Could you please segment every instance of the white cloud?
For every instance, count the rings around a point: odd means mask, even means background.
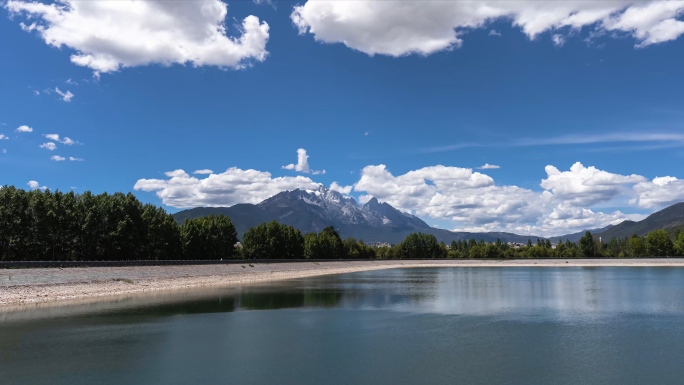
[[[183,208],[202,206],[229,206],[239,203],[251,203],[255,204],[284,190],[305,189],[316,189],[321,185],[304,176],[280,177],[273,178],[270,173],[250,169],[246,170],[231,168],[222,173],[210,175],[203,179],[190,176],[183,170],[176,170],[165,173],[168,179],[139,179],[133,189],[151,192],[154,191],[164,204],[174,207]]]
[[[628,176],[616,174],[600,170],[594,167],[584,167],[580,162],[576,162],[568,171],[561,172],[556,167],[548,165],[545,169],[548,178],[542,180],[541,185],[552,198],[565,204],[575,207],[589,207],[601,203],[607,202],[619,196],[626,196],[629,192],[629,187],[634,184],[645,181],[645,177],[633,174]]]
[[[660,208],[668,204],[684,200],[684,181],[673,177],[656,178],[651,181],[639,175],[620,175],[592,167],[586,167],[577,161],[567,172],[550,165],[546,167],[547,177],[541,181],[542,192],[510,185],[497,185],[492,177],[468,168],[437,165],[410,171],[400,175],[393,175],[385,165],[370,165],[363,168],[357,182],[347,187],[333,181],[329,188],[349,196],[354,192],[360,194],[359,201],[364,204],[373,196],[403,211],[434,220],[452,221],[454,229],[460,231],[507,231],[521,234],[558,235],[615,224],[627,219],[640,221],[645,215],[629,213],[604,207],[625,207]],[[273,178],[269,172],[231,168],[224,172],[199,179],[180,169],[167,172],[165,179],[139,179],[133,188],[155,193],[165,205],[181,208],[204,206],[229,206],[239,203],[257,203],[284,190],[303,189],[317,189],[320,184],[305,176]]]
[[[208,169],[199,169],[201,170],[196,170],[192,173],[194,174],[205,175],[212,174],[213,172],[212,170]]]
[[[492,178],[487,175],[465,168],[449,167],[441,165],[427,167],[396,176],[392,175],[384,165],[367,166],[362,170],[360,179],[354,186],[354,191],[367,193],[359,199],[363,202],[373,196],[403,211],[436,219],[445,219],[463,223],[483,224],[494,222],[534,221],[541,213],[541,206],[537,204],[539,194],[513,186],[497,186]]]
[[[500,167],[499,165],[495,165],[487,163],[486,163],[482,166],[478,167],[478,169],[500,169]]]
[[[78,82],[74,81],[70,78],[66,80],[65,83],[71,85],[78,85]]]
[[[488,35],[491,36],[502,36],[501,33],[495,30],[490,30]]]
[[[6,154],[7,152],[6,148],[5,150],[4,148],[2,151],[3,154]]]
[[[65,145],[69,145],[80,144],[80,143],[68,137],[60,138],[60,134],[44,134],[43,136],[50,140],[55,141],[61,143]]]
[[[39,96],[40,95],[40,91],[36,90],[33,91],[33,92],[35,96]]]
[[[4,135],[4,134],[0,134],[0,140],[7,140],[10,138]]]
[[[84,161],[84,159],[82,158],[71,157],[70,155],[69,160],[72,161]]]
[[[513,145],[520,146],[551,145],[580,144],[611,143],[636,142],[676,142],[684,144],[684,134],[680,133],[654,132],[617,132],[615,133],[592,135],[592,134],[560,136],[560,137],[537,139],[539,138],[532,138],[524,139],[514,142]]]
[[[337,183],[338,182],[332,182],[329,189],[340,193],[345,195],[349,195],[351,192],[353,188],[354,187],[350,185],[348,186],[342,186]]]
[[[555,34],[553,35],[552,36],[552,40],[555,46],[561,47],[565,44],[566,40],[566,37],[560,34]]]
[[[67,89],[66,93],[63,92],[58,88],[56,86],[55,91],[59,96],[60,94],[61,99],[66,102],[70,102],[74,95],[69,91]]]
[[[684,12],[684,1],[653,1],[640,4],[636,4],[630,7],[624,12],[612,16],[603,22],[607,30],[617,30],[631,33],[639,42],[636,46],[641,47],[649,45],[677,39],[680,35],[684,33],[684,22],[676,19]]]
[[[672,204],[684,201],[684,180],[669,176],[657,177],[650,181],[646,181],[636,184],[633,188],[638,196],[632,200],[631,204],[636,204],[640,207],[648,208],[668,206]]]
[[[48,188],[45,186],[40,186],[40,185],[37,181],[33,180],[32,180],[27,183],[27,185],[32,189],[39,189],[44,190]]]
[[[214,66],[230,68],[244,68],[251,60],[264,61],[267,55],[266,46],[269,36],[269,25],[255,16],[248,16],[242,21],[239,38],[227,36],[229,26],[225,25],[228,8],[227,4],[219,0],[175,1],[146,0],[132,1],[86,1],[62,0],[55,4],[45,4],[37,2],[20,0],[9,0],[5,6],[11,14],[25,15],[28,20],[34,20],[31,25],[20,24],[25,31],[37,31],[47,44],[57,47],[66,46],[76,51],[71,57],[72,63],[93,69],[96,74],[116,71],[123,67],[141,66],[156,63],[164,65],[179,64],[189,64],[193,66]]]
[[[280,167],[283,169],[292,170],[305,173],[311,173],[315,175],[321,174],[325,174],[326,171],[324,170],[319,171],[311,170],[308,161],[309,156],[307,154],[306,150],[302,148],[297,150],[298,160],[297,164],[290,164]]]
[[[616,132],[606,134],[579,134],[545,138],[524,138],[499,142],[477,143],[472,142],[458,143],[450,145],[426,148],[420,150],[421,152],[432,153],[450,151],[464,148],[483,147],[518,147],[560,145],[594,144],[609,143],[625,143],[631,146],[618,148],[624,150],[639,150],[643,149],[648,150],[670,147],[684,147],[684,134],[674,132]],[[651,143],[646,146],[640,145],[644,143]],[[638,143],[638,146],[634,146],[633,143]]]
[[[553,166],[546,166],[548,177],[540,182],[545,191],[537,192],[515,186],[496,185],[491,177],[465,168],[438,166],[427,167],[396,176],[392,175],[384,165],[364,167],[360,179],[354,186],[354,191],[366,193],[359,200],[365,202],[373,196],[400,209],[422,217],[454,221],[456,231],[507,231],[521,234],[558,235],[615,224],[627,219],[640,220],[645,216],[638,214],[626,214],[621,211],[601,212],[596,206],[605,205],[609,202],[621,201],[622,206],[628,206],[628,202],[635,194],[630,187],[647,179],[638,175],[623,176],[591,167],[585,167],[578,162],[567,171],[562,172]]]
[[[58,162],[67,160],[63,157],[58,155],[55,155],[50,158],[52,161],[56,161]]]
[[[33,128],[30,127],[26,125],[20,125],[16,130],[16,132],[25,133],[29,133],[33,132]]]
[[[47,142],[40,145],[39,147],[42,148],[52,151],[56,149],[57,147],[55,143],[51,142]]]
[[[395,56],[414,54],[428,55],[440,51],[458,48],[462,43],[469,28],[484,28],[493,20],[506,20],[518,27],[532,40],[542,33],[567,28],[572,30],[583,28],[595,31],[622,31],[634,37],[639,47],[675,39],[684,32],[684,22],[676,19],[684,9],[684,2],[662,0],[642,1],[618,0],[589,2],[576,0],[560,1],[539,1],[533,0],[511,1],[440,1],[420,2],[398,1],[309,1],[304,4],[295,6],[291,18],[301,34],[311,33],[317,41],[328,43],[343,43],[348,47],[372,55],[377,54]]]

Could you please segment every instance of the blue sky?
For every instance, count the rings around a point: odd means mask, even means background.
[[[185,2],[45,2],[9,1],[0,9],[0,183],[19,187],[101,192],[132,191],[143,201],[163,205],[170,211],[197,206],[225,206],[245,202],[256,203],[282,189],[331,186],[364,202],[373,195],[442,228],[552,235],[636,219],[684,198],[684,38],[684,3],[663,1],[586,3],[516,2],[504,9],[494,9],[502,3],[473,2],[479,7],[466,7],[464,2],[251,2],[225,3],[215,0]],[[304,151],[298,168],[298,148]],[[498,168],[478,169],[487,164]]]

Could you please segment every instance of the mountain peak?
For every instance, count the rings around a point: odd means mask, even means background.
[[[367,208],[365,207],[371,208],[376,207],[380,205],[379,201],[374,197],[373,197],[362,207]]]

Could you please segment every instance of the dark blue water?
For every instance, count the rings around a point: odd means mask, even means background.
[[[190,291],[168,294],[130,297],[104,302],[25,310],[0,315],[0,384],[479,384],[684,384],[684,268],[616,268],[468,268],[400,269],[318,277],[264,285]]]

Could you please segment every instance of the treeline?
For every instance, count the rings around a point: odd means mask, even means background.
[[[547,240],[537,239],[536,245],[529,240],[527,246],[515,247],[500,241],[486,243],[482,240],[454,241],[449,245],[438,242],[433,235],[417,233],[408,235],[400,244],[389,247],[374,247],[354,238],[342,239],[333,227],[327,227],[319,233],[303,234],[295,228],[274,221],[250,228],[239,244],[235,227],[227,216],[211,216],[187,220],[180,227],[172,216],[157,206],[142,203],[133,195],[120,193],[95,195],[89,192],[81,194],[34,190],[28,191],[5,185],[0,190],[0,260],[9,261],[51,260],[64,261],[187,260],[252,259],[411,259],[438,258],[509,259],[530,258],[610,258],[660,256],[684,256],[684,233],[656,230],[643,237],[635,236],[623,239],[611,239],[607,244],[587,232],[578,243],[567,241],[554,246]]]
[[[299,230],[274,222],[263,224],[250,229],[239,244],[235,227],[228,217],[221,215],[186,220],[180,227],[171,214],[156,206],[142,203],[133,195],[120,193],[95,195],[89,192],[81,194],[35,190],[27,191],[4,185],[0,190],[0,260],[7,261],[115,261],[138,260],[191,260],[250,259],[315,259],[376,258],[373,247],[352,238],[343,240],[331,226],[321,232],[303,235]]]
[[[472,239],[468,241],[456,241],[452,242],[447,253],[448,258],[496,259],[555,258],[632,258],[666,256],[684,256],[684,233],[678,230],[669,233],[664,230],[655,230],[642,237],[635,235],[631,237],[622,239],[611,238],[607,244],[599,237],[593,236],[588,230],[577,244],[568,240],[554,245],[547,239],[537,239],[535,244],[529,239],[527,245],[519,246],[512,246],[500,241],[486,243]]]

